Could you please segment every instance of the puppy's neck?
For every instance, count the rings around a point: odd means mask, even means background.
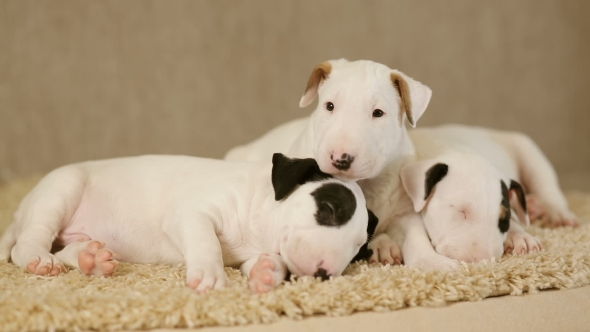
[[[377,231],[387,227],[390,222],[397,217],[414,211],[412,203],[405,191],[399,176],[401,168],[407,163],[414,161],[416,158],[416,154],[414,146],[405,128],[403,128],[402,137],[390,161],[377,177],[370,179],[362,180],[358,182],[362,189],[366,199],[368,208],[372,210],[380,219],[379,225]]]
[[[282,205],[280,201],[276,201],[274,197],[274,190],[271,181],[271,168],[269,167],[264,169],[253,177],[251,195],[249,199],[248,211],[245,216],[246,227],[241,231],[248,233],[248,237],[251,238],[252,244],[263,253],[279,253],[280,233],[282,224],[280,218]]]

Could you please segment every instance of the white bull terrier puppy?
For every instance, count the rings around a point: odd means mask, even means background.
[[[279,126],[249,144],[232,149],[224,156],[228,160],[260,160],[271,152],[283,152],[300,158],[311,157],[316,159],[322,171],[344,179],[358,180],[367,200],[368,207],[380,218],[375,235],[369,246],[373,253],[373,259],[386,263],[400,263],[403,259],[397,246],[387,234],[389,229],[394,228],[402,233],[407,252],[414,252],[415,256],[409,256],[405,261],[408,266],[443,269],[456,266],[456,261],[436,253],[430,243],[420,215],[414,211],[412,202],[406,193],[399,178],[400,167],[414,158],[414,149],[404,124],[404,118],[414,127],[426,109],[432,94],[428,87],[400,72],[381,64],[365,60],[350,62],[344,59],[322,62],[313,70],[300,103],[301,108],[307,106],[318,96],[319,101],[317,107],[310,117],[295,120]],[[397,225],[403,225],[401,231]]]
[[[385,65],[365,60],[350,62],[344,59],[322,62],[313,70],[304,93],[300,101],[300,107],[305,107],[311,104],[316,97],[319,99],[318,106],[311,116],[286,123],[277,127],[258,139],[246,145],[233,148],[225,156],[225,160],[254,161],[264,160],[269,153],[282,152],[292,157],[303,158],[314,157],[323,172],[348,180],[370,179],[379,175],[385,166],[396,160],[406,152],[407,133],[403,125],[403,118],[407,117],[413,127],[426,109],[431,96],[431,89],[396,70],[392,70]]]
[[[535,143],[525,134],[457,125],[446,125],[437,127],[416,129],[409,131],[419,159],[402,167],[400,176],[407,192],[413,201],[415,211],[420,212],[432,244],[437,252],[448,257],[467,262],[476,262],[489,259],[499,259],[505,252],[519,254],[543,249],[540,241],[526,232],[519,223],[529,224],[527,205],[532,208],[534,219],[544,216],[553,224],[577,226],[577,217],[569,210],[567,202],[559,186],[556,174],[552,166]],[[525,199],[525,190],[529,196]]]
[[[367,239],[368,212],[362,191],[356,183],[342,181],[320,171],[314,159],[290,159],[281,154],[273,154],[272,163],[231,162],[184,156],[143,156],[85,162],[61,167],[51,172],[25,197],[15,215],[15,219],[0,241],[0,259],[11,259],[17,265],[37,275],[56,275],[65,271],[64,265],[79,269],[87,275],[110,276],[118,265],[113,252],[119,260],[136,263],[187,264],[187,285],[199,291],[223,288],[228,279],[223,266],[240,266],[241,271],[250,278],[250,287],[257,292],[267,291],[284,280],[288,268],[294,275],[339,276]],[[51,250],[55,244],[64,248],[52,255]]]

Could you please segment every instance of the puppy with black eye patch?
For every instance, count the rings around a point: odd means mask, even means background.
[[[415,211],[420,212],[427,233],[436,252],[457,261],[472,262],[499,258],[505,253],[520,254],[544,249],[541,242],[523,229],[531,223],[528,211],[531,202],[538,204],[541,200],[548,211],[547,217],[557,224],[577,225],[577,219],[569,209],[552,167],[540,150],[529,138],[521,134],[466,126],[448,125],[414,130],[409,132],[417,152],[417,161],[406,164],[401,170],[400,177],[406,191],[412,200]],[[527,199],[526,191],[536,199]]]
[[[0,259],[10,259],[17,265],[36,275],[57,275],[66,271],[65,266],[76,268],[88,275],[110,276],[115,272],[118,260],[136,263],[186,264],[188,286],[202,292],[225,287],[228,281],[224,266],[239,267],[248,278],[251,289],[256,292],[267,292],[283,281],[288,271],[299,276],[316,276],[324,279],[341,274],[352,259],[365,255],[368,235],[374,227],[360,187],[354,182],[343,181],[321,172],[315,159],[292,159],[275,152],[271,162],[233,162],[184,156],[144,156],[92,161],[64,166],[49,173],[24,199],[15,215],[15,220],[0,240]],[[52,252],[54,245],[64,249]]]

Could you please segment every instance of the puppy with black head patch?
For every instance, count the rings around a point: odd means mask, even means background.
[[[57,275],[65,271],[65,266],[73,267],[88,275],[110,276],[114,273],[118,262],[114,259],[135,263],[187,264],[187,285],[200,291],[224,288],[228,280],[223,266],[239,266],[243,273],[250,278],[250,287],[257,292],[268,291],[284,280],[287,270],[296,275],[315,275],[323,278],[340,275],[351,260],[370,253],[366,248],[369,213],[360,187],[355,182],[344,182],[320,171],[315,159],[290,159],[281,154],[273,154],[272,163],[232,162],[184,156],[144,156],[85,162],[64,166],[49,173],[24,199],[15,215],[15,219],[0,241],[0,259],[10,259],[17,265],[36,275]],[[57,252],[51,247],[63,247]]]
[[[435,250],[442,255],[464,262],[477,262],[488,259],[499,259],[505,252],[519,254],[543,249],[541,242],[522,228],[529,225],[528,207],[541,201],[551,223],[577,226],[577,219],[569,209],[552,166],[532,140],[523,134],[456,125],[447,125],[438,127],[424,128],[409,131],[416,150],[418,161],[405,165],[401,170],[400,177],[416,211],[421,213],[425,227]],[[525,191],[536,198],[526,200]],[[532,207],[536,212],[542,207]],[[534,214],[535,219],[541,216]]]

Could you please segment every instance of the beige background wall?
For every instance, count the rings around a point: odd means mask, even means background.
[[[435,93],[429,108],[419,125],[458,122],[525,131],[537,140],[561,173],[590,170],[590,19],[590,0],[421,1],[259,0],[243,1],[0,1],[0,178],[45,171],[65,163],[89,159],[148,153],[180,153],[220,158],[228,148],[253,139],[281,122],[309,113],[313,107],[300,111],[297,104],[314,64],[331,58],[372,59],[403,71],[430,86]]]

